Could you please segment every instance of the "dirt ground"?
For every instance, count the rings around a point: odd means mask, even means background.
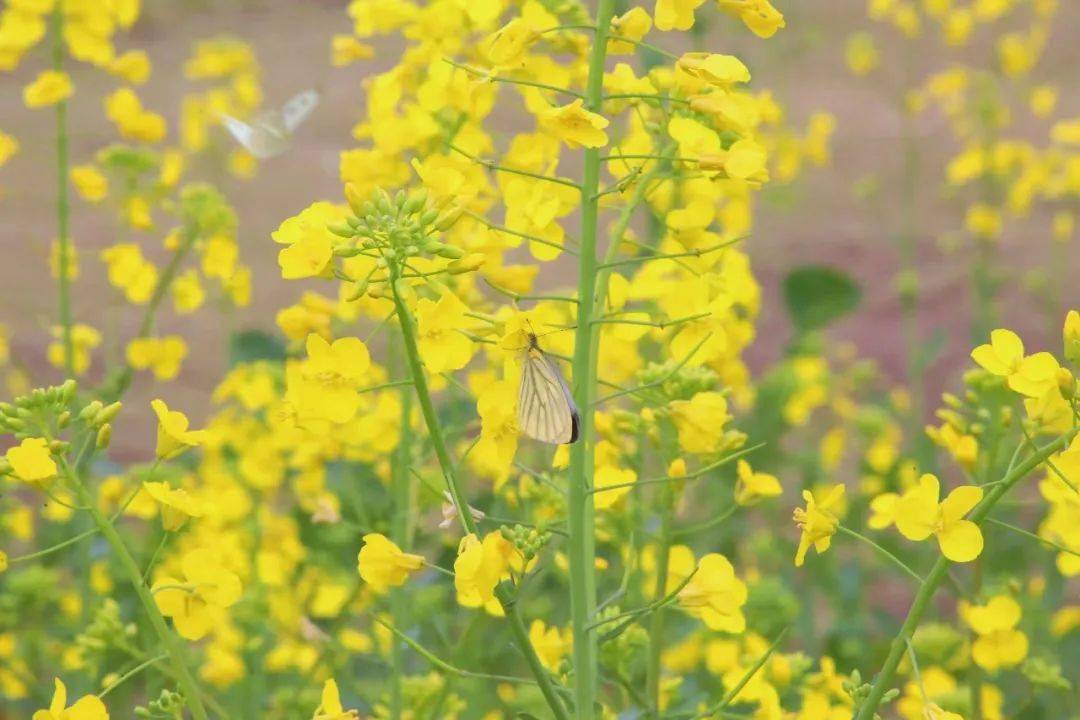
[[[893,61],[902,54],[899,41],[882,43],[887,69],[869,79],[854,79],[843,66],[844,41],[851,31],[868,27],[864,0],[779,1],[789,26],[770,41],[760,40],[706,6],[698,14],[713,16],[701,47],[740,55],[754,73],[755,86],[773,88],[798,126],[814,111],[827,110],[838,118],[832,165],[810,170],[792,186],[768,192],[748,248],[766,294],[758,341],[748,355],[758,371],[779,356],[790,336],[780,301],[779,283],[791,268],[807,263],[831,263],[858,279],[866,294],[859,310],[832,331],[836,338],[850,341],[894,378],[901,378],[906,354],[892,282],[899,259],[890,238],[898,223],[899,117],[895,109],[903,74]],[[362,77],[391,65],[393,48],[382,48],[377,59],[337,71],[329,69],[329,38],[350,29],[344,2],[285,0],[144,0],[145,15],[122,46],[147,49],[154,63],[154,75],[140,93],[146,105],[164,114],[175,129],[181,95],[188,86],[181,67],[194,41],[227,32],[255,43],[268,102],[279,102],[297,91],[320,83],[325,91],[320,109],[297,135],[293,151],[266,163],[254,181],[221,180],[240,217],[243,260],[254,268],[254,303],[224,323],[211,311],[180,319],[166,313],[160,331],[182,333],[192,348],[179,380],[160,388],[142,376],[129,400],[138,408],[159,394],[200,421],[209,412],[209,391],[224,369],[227,333],[238,326],[272,329],[275,312],[300,294],[297,286],[280,280],[269,232],[284,218],[319,198],[338,198],[337,153],[354,144],[349,133],[363,106]],[[40,51],[12,75],[0,75],[0,128],[20,139],[22,150],[0,173],[0,321],[11,328],[15,355],[43,381],[57,377],[42,359],[55,301],[47,266],[48,247],[54,236],[51,115],[22,107],[21,89],[47,61]],[[937,237],[960,226],[964,203],[943,193],[940,170],[953,146],[945,121],[932,115],[917,124],[918,144],[923,164],[918,193],[919,258],[923,290],[919,320],[924,338],[939,329],[948,337],[942,354],[926,373],[930,405],[943,388],[954,385],[969,349],[970,297],[967,257],[941,252]],[[1061,314],[1053,327],[1023,286],[1030,273],[1048,263],[1048,214],[1036,211],[1023,222],[1010,223],[1001,250],[1005,277],[1001,323],[1022,330],[1031,348],[1058,348]],[[82,268],[75,292],[78,319],[107,330],[115,313],[96,252],[117,239],[105,214],[74,200],[73,233]],[[1080,116],[1080,4],[1064,0],[1037,81],[1057,83],[1061,91],[1058,117]],[[73,68],[77,92],[71,103],[73,160],[80,163],[115,138],[101,107],[101,97],[117,83],[96,70]],[[150,449],[151,424],[130,422],[114,441],[121,454],[141,457]],[[915,76],[945,65],[951,57],[931,37],[915,46]],[[884,219],[856,197],[854,185],[872,175],[880,180],[886,211]],[[1016,111],[1017,132],[1041,143],[1049,125]],[[136,312],[128,308],[116,320],[127,338],[134,331]],[[973,63],[990,56],[993,47],[978,43],[963,54]],[[1068,273],[1074,278],[1080,266],[1074,243],[1067,252]],[[678,41],[657,33],[649,39],[676,49]],[[1064,300],[1080,305],[1080,295],[1073,281]],[[151,256],[160,257],[156,237],[146,237]],[[896,40],[889,29],[875,26],[876,37]]]

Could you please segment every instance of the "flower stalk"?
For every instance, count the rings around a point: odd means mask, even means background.
[[[123,570],[139,599],[156,635],[168,654],[171,667],[195,720],[209,720],[203,702],[203,695],[199,686],[184,659],[184,649],[180,641],[167,625],[149,589],[144,583],[143,574],[112,522],[98,509],[86,485],[65,463],[65,471],[70,478],[82,503],[86,505],[97,527],[119,560]]]
[[[466,533],[480,536],[479,529],[464,498],[428,386],[417,343],[415,322],[398,289],[398,277],[401,269],[395,266],[392,270],[395,276],[390,285],[396,309],[408,367],[428,433],[446,483],[450,498]],[[539,686],[540,690],[557,720],[571,720],[557,692],[555,686],[531,643],[515,598],[511,597],[506,588],[500,584],[495,587],[495,595],[503,608],[515,640]]]
[[[595,313],[597,284],[597,245],[599,206],[600,151],[596,147],[584,150],[579,258],[578,307],[572,370],[575,403],[581,410],[579,441],[571,446],[567,498],[569,575],[576,717],[580,720],[592,720],[595,716],[598,664],[596,635],[588,628],[596,608],[594,498],[590,493],[593,483],[595,441],[594,398],[596,388],[598,328],[592,321]],[[615,0],[598,0],[595,35],[590,54],[584,106],[588,111],[597,112],[601,110],[607,38],[615,8]]]
[[[70,280],[73,251],[70,235],[70,207],[68,191],[69,159],[69,140],[67,130],[67,100],[56,103],[56,148],[57,192],[56,202],[58,255],[57,262],[59,318],[65,377],[75,377],[74,366],[73,319],[71,304]],[[55,71],[63,71],[64,52],[63,43],[63,2],[57,2],[52,12],[52,64]]]

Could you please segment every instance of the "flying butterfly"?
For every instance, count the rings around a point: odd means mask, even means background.
[[[545,355],[539,346],[536,333],[528,332],[528,345],[524,351],[518,401],[517,414],[519,427],[524,434],[538,441],[554,444],[566,444],[575,442],[578,438],[580,417],[571,393],[556,364]]]
[[[237,119],[226,114],[220,114],[222,123],[236,141],[255,157],[261,159],[268,159],[282,154],[290,147],[292,134],[311,114],[319,103],[319,92],[314,89],[307,89],[293,96],[281,108],[265,112],[257,116],[249,123]]]

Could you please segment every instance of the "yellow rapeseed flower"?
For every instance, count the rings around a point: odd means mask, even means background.
[[[173,488],[166,482],[144,482],[143,487],[151,497],[159,504],[163,528],[168,531],[175,531],[181,528],[190,517],[201,517],[205,510],[203,503],[190,495],[184,488]]]
[[[207,430],[189,430],[189,419],[182,412],[170,410],[164,401],[160,399],[153,399],[151,406],[157,417],[158,421],[156,452],[157,457],[163,459],[170,459],[179,455],[188,449],[198,446],[208,438]]]
[[[1049,390],[1056,386],[1056,376],[1059,365],[1056,359],[1049,352],[1041,352],[1025,357],[1023,342],[1017,334],[1007,329],[997,329],[991,332],[991,343],[977,346],[970,355],[974,361],[993,375],[1005,377],[1009,388],[1016,392],[1031,398],[1041,397]]]
[[[190,640],[199,640],[221,621],[224,609],[234,605],[242,596],[242,586],[239,577],[225,566],[217,555],[208,548],[197,548],[186,553],[181,560],[181,577],[173,577],[163,574],[157,579],[152,588],[154,599],[162,614],[171,618],[179,635]]]
[[[330,678],[325,681],[322,691],[320,705],[315,710],[312,720],[354,720],[359,717],[358,710],[345,710],[341,702],[338,686],[334,679]]]
[[[35,80],[23,89],[23,102],[29,108],[39,108],[53,105],[70,97],[73,92],[73,85],[67,73],[62,71],[46,70],[41,72]]]
[[[15,477],[26,482],[39,483],[54,477],[58,471],[57,464],[52,458],[46,439],[38,437],[24,438],[19,445],[10,448],[5,452],[5,457],[10,464]]]
[[[804,490],[802,494],[806,504],[806,508],[796,508],[793,517],[801,532],[800,542],[795,559],[795,566],[802,566],[807,552],[812,545],[819,554],[827,551],[831,544],[831,539],[837,530],[840,518],[839,513],[844,504],[845,486],[838,483],[825,493],[819,502],[809,490]]]
[[[358,570],[361,578],[377,592],[384,592],[390,588],[404,584],[410,572],[421,569],[425,563],[422,556],[403,552],[395,543],[379,533],[368,533],[363,536],[363,545],[358,554]]]
[[[608,144],[608,136],[604,130],[610,122],[602,116],[585,109],[580,98],[567,105],[552,107],[541,113],[539,119],[540,126],[547,132],[561,140],[569,147],[574,148],[578,147],[597,148]]]
[[[79,699],[71,706],[67,708],[67,690],[65,684],[58,678],[54,678],[55,690],[48,709],[35,711],[31,720],[108,720],[109,716],[106,706],[96,695],[87,695]]]
[[[933,535],[937,537],[943,555],[954,562],[968,562],[978,557],[983,548],[983,539],[981,531],[975,523],[964,519],[965,515],[975,507],[983,497],[983,490],[977,486],[962,486],[954,489],[945,499],[940,501],[940,482],[935,475],[927,473],[921,476],[918,485],[905,492],[898,501],[895,511],[895,523],[899,531],[910,540],[921,541]]]

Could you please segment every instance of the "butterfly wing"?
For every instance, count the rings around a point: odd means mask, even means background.
[[[532,347],[526,353],[523,364],[517,411],[519,427],[527,436],[545,443],[563,444],[575,442],[578,434],[579,416],[571,394],[557,367],[538,348]]]
[[[279,117],[275,117],[276,113],[268,113],[255,118],[250,124],[225,114],[220,115],[222,123],[237,142],[256,158],[265,159],[277,156],[285,152],[289,146],[289,137],[284,129],[283,122]]]
[[[281,111],[282,122],[286,132],[291,134],[310,116],[319,103],[319,93],[314,89],[308,89],[296,94],[286,102]]]

